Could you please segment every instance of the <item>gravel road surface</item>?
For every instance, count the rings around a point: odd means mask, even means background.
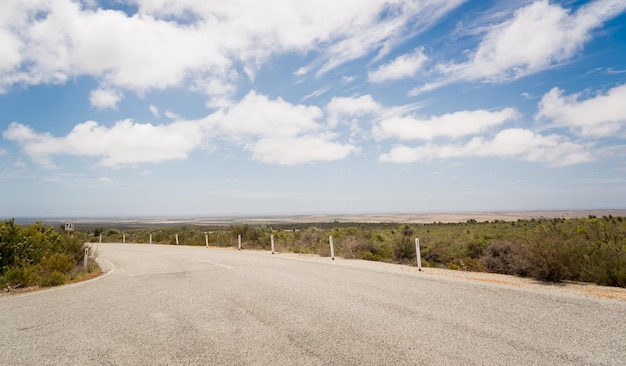
[[[0,298],[0,365],[626,365],[626,302],[558,291],[551,291],[469,280],[421,272],[409,267],[380,263],[260,252],[198,247],[129,244],[99,244],[98,249],[100,261],[111,268],[106,276],[88,282],[36,292]]]

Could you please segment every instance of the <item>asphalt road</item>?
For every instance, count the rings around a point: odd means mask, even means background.
[[[530,365],[626,365],[626,302],[586,297],[579,295],[455,279],[417,272],[415,268],[380,263],[289,255],[195,247],[125,244],[101,244],[98,249],[101,260],[108,260],[114,266],[107,276],[89,282],[21,295],[0,298],[0,364],[5,365]]]

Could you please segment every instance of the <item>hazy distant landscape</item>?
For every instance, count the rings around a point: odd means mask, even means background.
[[[250,216],[176,217],[128,217],[92,218],[82,217],[74,218],[70,217],[62,218],[16,218],[16,223],[27,224],[37,221],[52,225],[58,224],[71,219],[75,224],[91,226],[101,224],[112,225],[133,226],[170,225],[219,225],[248,224],[252,225],[329,223],[333,222],[348,223],[433,223],[437,222],[448,223],[458,223],[473,219],[480,222],[497,220],[514,221],[519,219],[562,218],[575,218],[593,216],[626,216],[626,209],[592,209],[588,210],[557,210],[535,211],[505,211],[483,212],[445,212],[411,213],[365,214],[311,215],[276,216]]]
[[[73,220],[74,235],[62,235],[64,223],[62,219],[49,219],[23,228],[12,221],[5,222],[3,231],[12,233],[12,246],[23,253],[22,259],[17,260],[5,255],[3,265],[14,269],[12,273],[20,278],[27,278],[27,272],[41,273],[41,267],[31,264],[24,267],[24,263],[44,261],[50,257],[51,249],[58,250],[79,262],[81,253],[80,242],[105,243],[141,243],[198,246],[229,247],[303,254],[314,254],[325,257],[331,256],[330,237],[334,240],[334,254],[338,257],[403,264],[416,266],[418,261],[424,267],[444,268],[456,270],[510,274],[552,282],[572,280],[626,288],[626,210],[573,210],[569,211],[543,211],[393,214],[273,216],[260,217],[158,218],[79,218]],[[25,236],[38,239],[24,247],[19,239]],[[421,240],[421,256],[417,255],[415,239]],[[59,248],[55,243],[59,240],[74,244]],[[62,275],[72,278],[69,264]],[[19,249],[40,248],[36,251]],[[28,283],[36,283],[35,277]]]

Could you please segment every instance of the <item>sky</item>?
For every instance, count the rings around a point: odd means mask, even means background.
[[[622,0],[561,1],[433,0],[228,0],[5,0],[0,15],[0,201],[0,217],[176,217],[498,211],[626,208],[626,2]]]

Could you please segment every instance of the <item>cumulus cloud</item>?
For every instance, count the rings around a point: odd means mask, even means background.
[[[457,138],[468,135],[474,135],[483,132],[488,129],[518,117],[518,112],[513,108],[507,108],[494,112],[485,110],[463,111],[445,114],[438,116],[431,116],[426,119],[420,119],[414,116],[393,116],[384,119],[374,126],[374,136],[379,139],[390,138],[396,138],[402,140],[411,140],[415,139],[430,140],[439,137],[444,137]]]
[[[409,147],[405,145],[396,146],[386,153],[379,156],[380,162],[407,163],[438,159],[484,157],[493,157],[509,159],[520,159],[526,161],[546,163],[553,166],[564,166],[583,163],[594,160],[594,156],[587,151],[587,147],[571,141],[565,137],[557,135],[544,136],[525,129],[510,128],[501,131],[491,140],[487,140],[481,137],[476,137],[464,144],[434,144],[430,143],[416,147]]]
[[[123,120],[110,127],[103,126],[93,121],[89,121],[76,125],[66,137],[55,137],[48,133],[38,133],[28,126],[13,122],[3,134],[3,138],[14,141],[20,145],[25,154],[38,164],[51,168],[55,167],[52,157],[58,155],[69,155],[93,157],[101,158],[100,162],[103,166],[114,167],[133,165],[141,163],[156,163],[172,160],[186,159],[189,153],[200,146],[205,136],[203,123],[183,121],[164,125],[141,124],[128,120]]]
[[[334,128],[341,124],[349,126],[353,136],[363,134],[361,123],[366,118],[378,118],[377,116],[386,109],[369,95],[364,95],[357,97],[333,97],[330,102],[326,105],[325,109],[327,113],[326,123],[330,128]]]
[[[38,132],[26,125],[14,122],[2,133],[5,139],[16,142],[25,154],[38,164],[51,168],[55,167],[53,156],[62,155],[73,155],[99,158],[101,165],[109,167],[132,166],[143,163],[158,163],[173,160],[186,159],[191,152],[203,147],[208,139],[219,139],[227,143],[235,143],[251,153],[254,160],[266,163],[290,165],[310,162],[340,160],[360,150],[355,144],[338,142],[340,136],[329,129],[323,120],[324,113],[319,107],[288,103],[281,98],[273,99],[251,92],[238,103],[230,108],[216,111],[199,120],[194,121],[176,120],[168,124],[137,123],[131,120],[122,120],[109,127],[90,121],[78,124],[65,137],[56,137],[44,132]]]
[[[623,132],[626,125],[626,84],[612,88],[605,93],[600,93],[588,99],[581,100],[582,94],[564,95],[564,91],[558,88],[554,88],[544,95],[538,106],[538,112],[535,117],[538,120],[544,119],[550,121],[556,126],[569,128],[574,133],[583,137],[609,137]]]
[[[375,70],[368,73],[368,80],[375,83],[382,83],[388,81],[414,77],[427,59],[422,50],[418,49],[411,53],[400,56],[388,63],[380,66]]]
[[[623,12],[626,7],[626,2],[619,0],[595,0],[572,12],[558,4],[553,4],[546,0],[540,0],[515,11],[513,18],[490,28],[468,61],[463,63],[443,63],[438,65],[437,70],[443,75],[441,79],[412,90],[411,95],[437,88],[448,83],[461,80],[481,80],[495,82],[518,78],[544,70],[556,64],[570,59],[577,54],[591,37],[591,32],[602,26],[604,22]]]
[[[285,165],[292,165],[317,161],[333,161],[343,159],[350,155],[359,151],[356,146],[334,142],[327,138],[315,136],[307,136],[287,139],[281,139],[269,137],[260,139],[248,147],[253,154],[254,159],[265,163],[269,163]]]
[[[106,108],[116,109],[118,103],[123,99],[123,93],[117,90],[103,89],[102,88],[91,91],[89,99],[91,105],[99,109],[108,109]]]
[[[265,96],[251,91],[242,101],[222,115],[215,114],[216,126],[219,132],[227,139],[240,143],[246,149],[252,152],[252,158],[260,162],[287,165],[318,161],[341,160],[360,149],[348,143],[343,144],[335,141],[336,135],[328,131],[322,121],[324,114],[320,108],[314,106],[296,105],[287,102],[280,98],[272,100]]]
[[[273,100],[264,95],[260,95],[252,91],[241,100],[237,105],[230,109],[220,118],[219,127],[220,131],[229,137],[235,139],[239,139],[251,136],[276,136],[289,137],[305,133],[314,133],[320,130],[321,124],[317,121],[324,115],[320,108],[313,106],[295,105],[278,98]]]
[[[325,72],[351,60],[362,57],[383,45],[395,44],[428,27],[464,1],[392,0],[324,2],[312,0],[278,0],[270,4],[240,0],[226,2],[186,0],[134,0],[127,2],[138,7],[137,13],[128,14],[120,10],[96,8],[96,2],[83,3],[69,0],[23,2],[14,0],[3,5],[3,13],[0,17],[0,93],[15,84],[35,85],[45,83],[64,83],[72,77],[87,75],[112,88],[140,93],[184,85],[209,97],[211,107],[228,107],[243,73],[252,80],[255,73],[271,56],[292,52],[315,52],[320,56],[318,61],[300,68],[297,74],[307,73],[314,69]]]
[[[565,137],[557,135],[544,136],[524,129],[503,129],[490,140],[478,136],[520,116],[513,107],[494,111],[482,110],[462,111],[424,118],[416,117],[413,111],[420,105],[384,107],[370,95],[354,97],[334,97],[323,109],[316,106],[289,103],[281,98],[273,98],[252,91],[233,106],[218,110],[197,121],[186,121],[179,118],[168,124],[137,123],[131,120],[122,120],[109,127],[90,121],[78,124],[65,136],[57,137],[45,132],[38,132],[26,125],[14,122],[2,133],[5,139],[16,142],[33,161],[46,167],[54,167],[54,157],[62,154],[98,158],[101,165],[112,167],[133,166],[144,163],[156,163],[187,158],[192,151],[202,148],[210,140],[212,144],[224,143],[237,146],[249,152],[253,160],[265,163],[287,165],[340,160],[361,152],[353,138],[355,132],[362,132],[358,125],[363,123],[370,128],[375,139],[416,140],[447,140],[452,142],[430,143],[416,147],[398,145],[378,158],[383,162],[406,162],[475,156],[508,158],[562,165],[576,164],[592,160],[594,156],[587,152],[589,147],[571,141]],[[340,125],[349,125],[352,133],[349,139],[342,135]],[[619,99],[621,88],[607,93]],[[469,136],[469,142],[453,142]],[[551,110],[546,101],[545,116]],[[360,136],[367,138],[367,131]]]
[[[326,107],[327,110],[333,115],[340,115],[357,116],[364,115],[381,111],[383,108],[381,104],[373,99],[371,95],[368,94],[357,97],[333,97]]]

